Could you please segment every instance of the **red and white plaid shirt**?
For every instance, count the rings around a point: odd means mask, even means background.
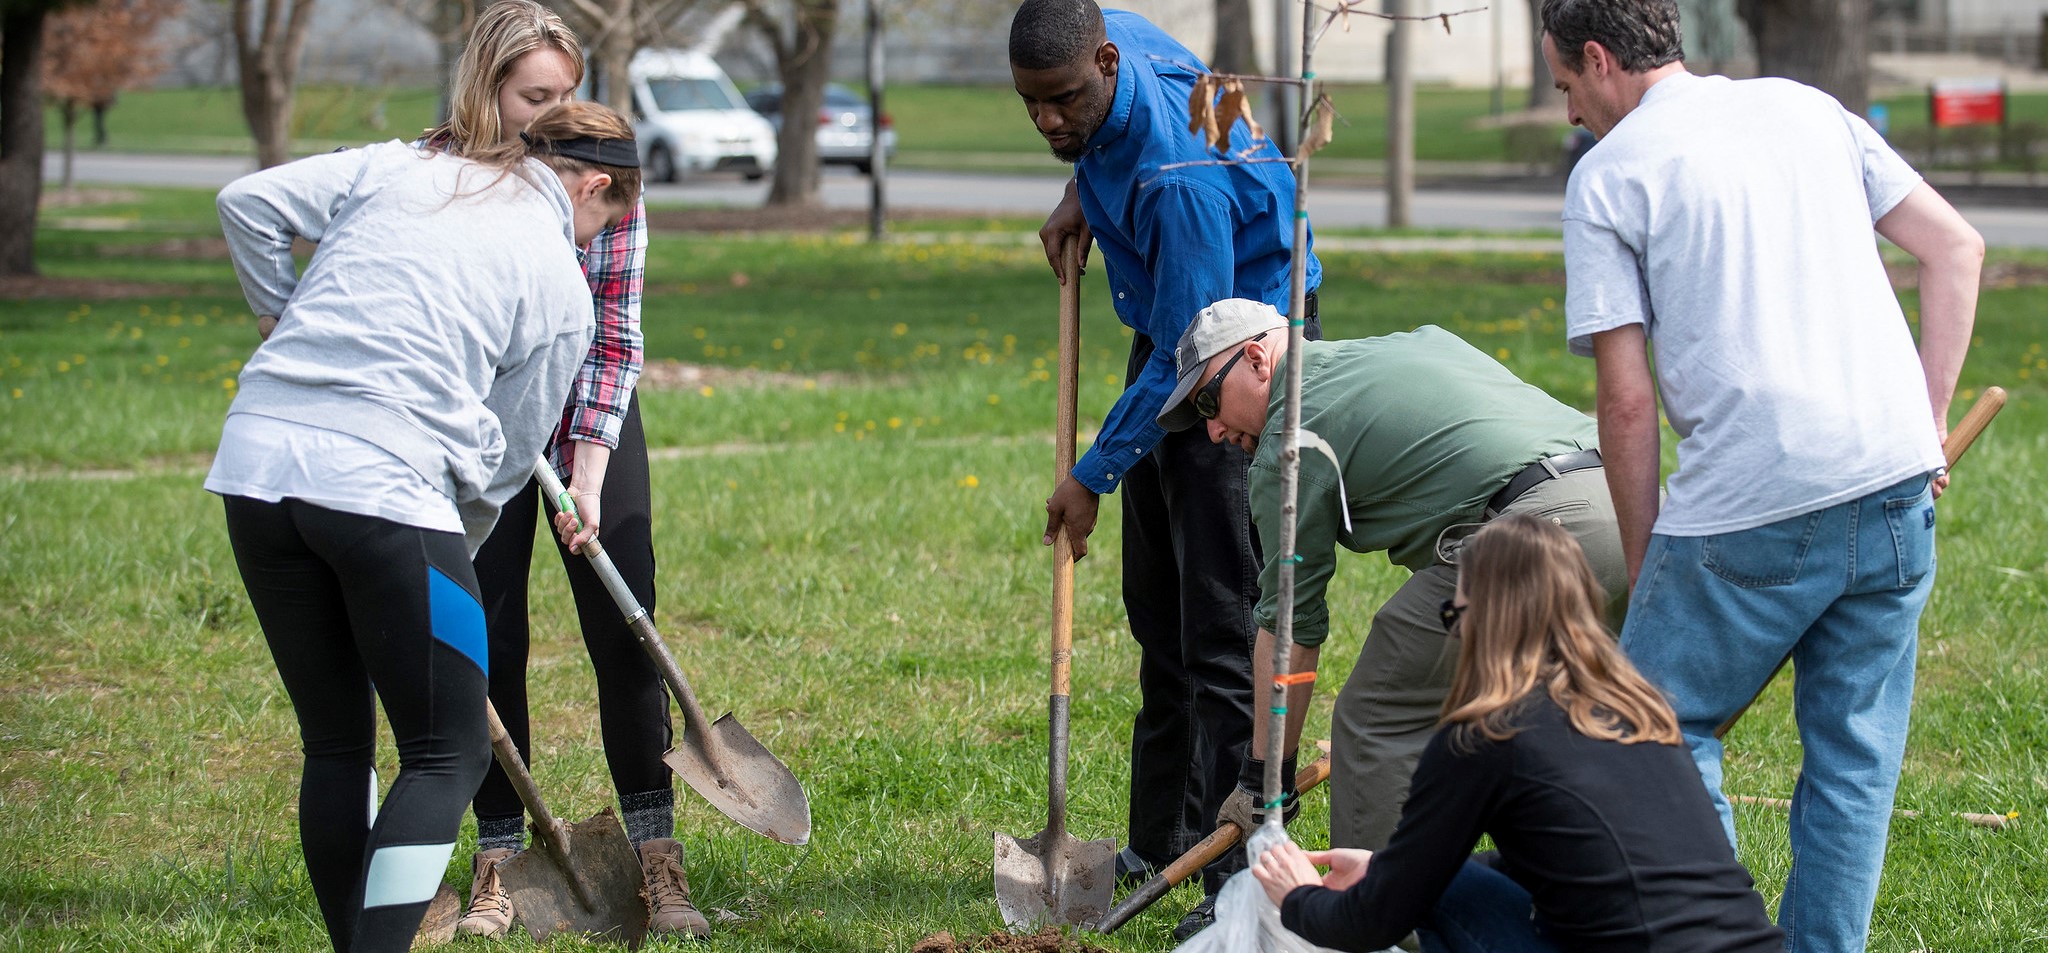
[[[563,418],[551,442],[548,461],[566,479],[573,459],[573,441],[593,441],[617,449],[624,421],[645,358],[640,319],[648,236],[644,202],[637,202],[635,208],[621,223],[598,234],[581,257],[592,295],[596,328],[590,349],[573,384]]]

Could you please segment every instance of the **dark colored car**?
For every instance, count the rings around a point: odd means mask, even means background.
[[[817,144],[821,162],[852,165],[863,174],[871,173],[870,149],[875,127],[867,99],[838,84],[827,84],[824,91],[824,103],[817,115]],[[779,130],[782,124],[783,91],[781,85],[770,83],[754,89],[745,95],[747,104],[767,119]],[[896,137],[890,115],[884,112],[879,123],[885,155],[894,156]]]

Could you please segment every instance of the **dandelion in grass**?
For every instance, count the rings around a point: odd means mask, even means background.
[[[903,422],[901,418],[892,416],[887,419],[887,426],[891,429],[898,429],[902,426]]]
[[[1000,404],[1001,400],[1000,395],[991,393],[986,398],[988,404],[992,406]]]
[[[1510,358],[1510,351],[1507,347],[1502,347],[1497,350],[1495,355],[1497,360],[1505,362]]]
[[[715,390],[711,385],[705,385],[699,388],[700,395],[707,398],[714,396]]]
[[[897,336],[903,336],[907,334],[909,329],[907,323],[899,322],[892,326],[892,335]]]
[[[842,421],[840,422],[835,422],[833,426],[833,433],[844,433],[846,430],[846,424]]]
[[[18,387],[11,389],[11,397],[14,399],[19,399],[23,397],[23,390]]]
[[[737,490],[739,485],[736,480],[729,479],[725,481],[725,485],[728,490]]]
[[[965,488],[975,488],[979,486],[979,481],[976,475],[970,474],[965,476],[958,481],[958,485]]]

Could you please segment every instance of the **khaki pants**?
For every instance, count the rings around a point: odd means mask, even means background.
[[[1438,610],[1455,593],[1457,569],[1440,561],[1415,573],[1376,613],[1354,669],[1338,696],[1332,718],[1331,846],[1377,850],[1385,846],[1399,818],[1419,755],[1435,730],[1453,674],[1458,646],[1446,636]],[[1627,594],[1625,563],[1604,471],[1598,467],[1568,473],[1528,490],[1504,512],[1535,515],[1558,522],[1579,540],[1597,577],[1610,595],[1610,619],[1618,629]]]

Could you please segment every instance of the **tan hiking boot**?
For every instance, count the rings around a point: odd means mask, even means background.
[[[646,841],[638,849],[645,880],[643,891],[649,910],[648,933],[678,933],[693,937],[708,937],[709,921],[689,902],[689,890],[683,864],[683,848],[677,841],[668,838]]]
[[[500,848],[477,852],[472,858],[473,872],[470,906],[455,928],[459,934],[493,938],[506,936],[512,923],[513,913],[509,894],[500,882],[496,868],[498,864],[513,857],[516,853],[513,849]]]

